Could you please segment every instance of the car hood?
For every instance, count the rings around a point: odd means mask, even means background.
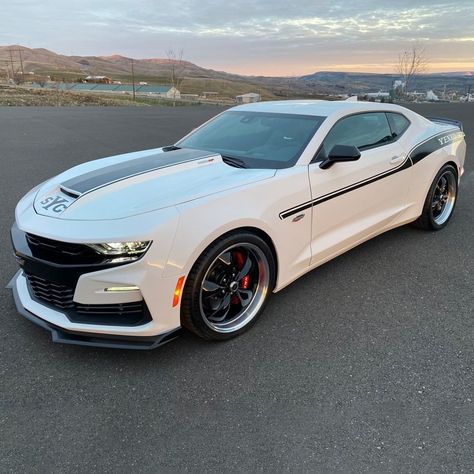
[[[219,154],[199,150],[185,149],[176,149],[171,147],[143,151],[101,159],[77,166],[51,179],[39,187],[34,200],[34,210],[39,214],[66,220],[98,220],[117,219],[148,212],[179,204],[270,178],[276,174],[274,169],[244,169],[232,167],[223,162]]]

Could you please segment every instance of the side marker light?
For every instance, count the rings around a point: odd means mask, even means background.
[[[182,292],[183,285],[185,280],[185,276],[181,276],[178,280],[174,291],[172,307],[176,307],[178,305]]]

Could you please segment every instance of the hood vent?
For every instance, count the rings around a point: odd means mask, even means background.
[[[75,199],[77,199],[81,194],[77,192],[67,188],[65,186],[61,185],[60,188],[61,191],[66,195]]]
[[[174,145],[170,145],[170,146],[163,147],[162,150],[163,152],[167,152],[179,150],[182,149],[179,147]]]

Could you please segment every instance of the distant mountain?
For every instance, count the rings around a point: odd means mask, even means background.
[[[131,59],[120,55],[104,56],[69,56],[58,54],[43,48],[28,48],[18,45],[0,46],[0,60],[6,67],[10,61],[10,51],[13,50],[14,67],[19,70],[20,64],[20,54],[16,51],[21,50],[21,58],[23,62],[24,72],[46,73],[75,73],[80,76],[85,74],[118,75],[131,75]],[[162,76],[168,73],[170,60],[163,58],[149,58],[147,59],[134,59],[134,69],[136,74],[141,75]],[[231,79],[241,77],[236,75],[203,68],[187,61],[183,61],[185,75],[191,77],[207,77]]]
[[[474,76],[474,71],[456,71],[452,72],[445,72],[433,74],[436,75],[441,76],[445,76],[460,77],[460,76],[468,78]]]
[[[312,74],[303,76],[298,79],[305,82],[310,86],[317,89],[326,90],[331,87],[335,92],[349,93],[376,92],[380,90],[388,91],[395,80],[400,79],[400,75],[392,74],[364,73],[342,72],[330,72],[323,71]],[[415,77],[410,88],[414,90],[425,91],[430,89],[441,91],[446,87],[446,91],[456,90],[463,93],[471,82],[474,88],[474,80],[471,73],[461,72],[454,72],[452,73],[443,73],[425,74]]]

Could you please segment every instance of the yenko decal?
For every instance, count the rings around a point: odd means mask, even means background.
[[[443,146],[458,140],[464,138],[464,133],[462,132],[455,132],[457,133],[452,133],[445,136],[441,137],[438,138],[439,143]]]
[[[465,136],[463,132],[458,130],[459,131],[451,131],[440,134],[429,139],[418,145],[411,151],[409,155],[411,160],[414,165],[433,153],[438,150],[453,143],[463,140],[464,136]]]

